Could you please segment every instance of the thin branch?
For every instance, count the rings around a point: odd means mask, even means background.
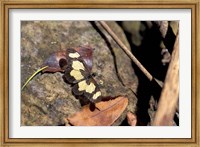
[[[153,125],[160,126],[168,126],[173,124],[173,120],[176,108],[177,108],[177,104],[179,96],[178,97],[179,93],[179,35],[177,35],[173,50],[171,62],[170,62],[166,77],[159,101],[158,106],[157,113],[156,111],[154,122],[153,120]]]
[[[124,51],[129,57],[138,67],[145,75],[151,82],[153,79],[153,77],[145,68],[137,59],[131,52],[122,42],[111,29],[106,23],[105,21],[99,21],[99,22],[102,26],[110,35],[115,41]]]

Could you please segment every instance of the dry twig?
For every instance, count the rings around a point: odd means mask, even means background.
[[[122,42],[110,28],[106,23],[107,22],[101,21],[98,22],[102,25],[102,26],[110,35],[115,41],[124,51],[129,57],[138,67],[146,76],[151,82],[153,79],[153,77],[145,68],[137,59],[131,52]]]
[[[179,35],[177,35],[173,50],[172,57],[168,70],[165,81],[164,85],[160,98],[157,111],[155,115],[155,118],[153,122],[153,125],[160,126],[165,126],[172,125],[173,121],[173,119],[177,105],[178,100],[179,88]]]

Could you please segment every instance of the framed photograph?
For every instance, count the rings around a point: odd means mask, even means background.
[[[7,146],[12,145],[48,145],[52,144],[85,146],[97,144],[101,146],[126,145],[160,146],[164,144],[170,146],[187,144],[197,146],[199,145],[199,124],[197,115],[199,111],[198,88],[199,32],[199,1],[156,2],[152,1],[127,1],[123,2],[117,1],[99,1],[95,2],[87,1],[60,1],[56,2],[48,1],[6,1],[1,1],[2,22],[1,32],[1,90],[2,88],[0,105],[1,109],[1,145]]]

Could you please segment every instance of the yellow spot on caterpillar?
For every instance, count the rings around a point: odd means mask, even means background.
[[[96,87],[92,82],[88,85],[86,82],[86,80],[84,80],[78,83],[78,88],[79,86],[78,90],[81,91],[85,90],[86,92],[92,94],[90,93],[94,92]]]
[[[82,63],[79,61],[73,61],[72,64],[72,68],[76,70],[82,70],[80,69],[85,70],[83,63]]]
[[[79,53],[75,52],[77,53],[69,53],[69,57],[73,58],[77,58],[80,57]]]
[[[70,75],[74,77],[76,80],[80,80],[84,78],[80,71],[78,70],[72,70],[70,73]]]
[[[97,99],[100,95],[101,97],[101,92],[99,91],[95,93],[92,98],[95,99]]]
[[[96,86],[92,83],[90,83],[90,86],[89,84],[87,88],[86,86],[86,92],[91,93],[94,91],[95,91]]]
[[[81,91],[85,90],[87,86],[86,80],[84,80],[78,83],[78,88],[79,86],[78,90]]]

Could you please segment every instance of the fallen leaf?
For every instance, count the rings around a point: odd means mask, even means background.
[[[64,72],[64,68],[66,65],[67,64],[66,59],[66,50],[60,50],[62,51],[58,51],[52,54],[45,60],[44,65],[44,66],[48,66],[48,68],[46,68],[42,71],[43,73],[48,72],[53,72],[51,73],[58,72]],[[81,56],[87,66],[90,71],[91,71],[92,67],[93,48],[92,48],[88,46],[82,46],[74,48]]]
[[[89,105],[84,106],[81,111],[76,113],[72,116],[68,118],[68,119],[70,123],[71,124],[75,126],[109,126],[113,124],[119,117],[123,112],[127,106],[128,104],[128,99],[125,97],[120,96],[112,100],[106,101],[102,101],[95,104],[96,108],[94,111],[91,111]]]
[[[43,73],[46,72],[64,72],[64,71],[61,67],[60,65],[61,63],[60,61],[62,61],[62,64],[64,63],[63,61],[66,61],[66,51],[59,51],[57,52],[56,52],[50,55],[49,58],[46,59],[44,63],[45,66],[48,66],[48,68],[47,68],[42,71]],[[63,65],[61,65],[63,66],[65,65]],[[66,65],[66,62],[65,63]]]
[[[132,126],[136,126],[137,120],[137,119],[136,115],[130,112],[128,112],[127,115],[127,120],[129,125]]]

